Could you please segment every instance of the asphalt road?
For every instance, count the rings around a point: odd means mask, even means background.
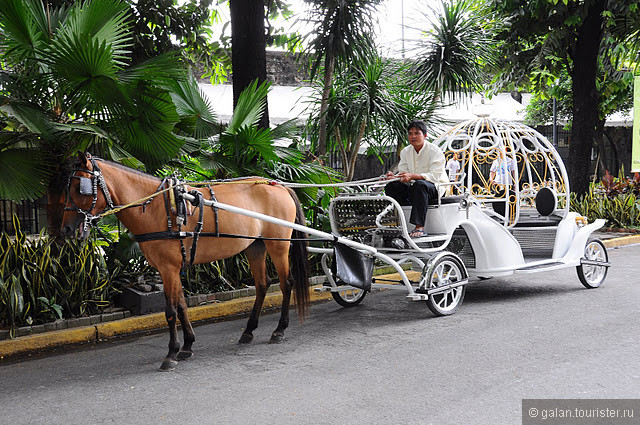
[[[267,344],[278,318],[276,314],[264,315],[252,345],[236,344],[246,319],[207,324],[196,328],[195,356],[170,373],[157,372],[168,342],[167,333],[84,347],[0,365],[0,424],[157,424],[161,423],[216,424],[521,424],[521,403],[524,398],[638,398],[640,383],[639,329],[640,281],[639,273],[640,245],[609,250],[613,266],[603,287],[593,290],[583,289],[573,269],[496,279],[471,284],[461,309],[451,317],[434,317],[424,303],[406,301],[402,292],[382,292],[369,295],[359,307],[345,309],[332,302],[312,306],[310,318],[302,326],[293,319],[283,344]]]

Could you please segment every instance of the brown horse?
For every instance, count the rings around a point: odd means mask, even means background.
[[[307,312],[309,299],[306,234],[283,226],[237,214],[202,206],[204,210],[202,234],[242,235],[247,237],[199,237],[193,263],[205,263],[229,257],[244,251],[249,262],[256,286],[256,299],[246,327],[240,339],[240,343],[250,343],[257,326],[264,299],[270,283],[266,271],[266,253],[270,256],[278,275],[283,298],[279,323],[271,337],[271,342],[281,342],[289,322],[289,308],[292,286],[294,287],[298,316],[302,322]],[[138,202],[157,191],[161,183],[159,179],[111,162],[100,160],[79,152],[68,186],[68,193],[62,225],[63,235],[74,236],[80,225],[80,233],[86,235],[89,223],[104,211],[131,204],[136,204],[120,210],[115,214],[133,235],[168,235],[168,217],[172,224],[172,230],[177,231],[176,214],[166,206],[164,194],[158,194],[149,202]],[[169,351],[161,366],[160,370],[173,370],[178,361],[192,357],[192,345],[195,339],[179,277],[185,258],[190,262],[193,237],[182,240],[186,254],[182,251],[180,239],[169,237],[140,242],[140,247],[147,260],[161,274],[166,301],[165,313],[170,332]],[[215,196],[219,202],[258,212],[294,223],[305,224],[298,198],[292,190],[280,185],[266,184],[266,180],[253,178],[249,181],[235,181],[231,184],[213,185]],[[193,231],[200,216],[196,211],[182,227],[182,231]],[[180,348],[176,319],[180,320],[183,330],[184,345]],[[212,197],[209,188],[198,189],[206,200]],[[292,243],[292,268],[290,277],[289,251]]]

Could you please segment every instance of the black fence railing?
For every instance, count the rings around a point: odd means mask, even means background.
[[[37,202],[28,201],[24,201],[20,203],[16,203],[6,200],[0,200],[0,232],[5,232],[11,235],[15,234],[13,219],[15,214],[20,222],[20,228],[26,233],[38,233],[41,228],[41,215],[40,208]]]

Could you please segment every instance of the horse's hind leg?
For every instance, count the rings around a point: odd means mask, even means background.
[[[253,307],[245,329],[241,336],[239,343],[250,343],[253,339],[253,331],[258,327],[258,323],[264,301],[269,284],[267,280],[266,265],[266,252],[263,240],[256,240],[244,251],[248,260],[255,283],[256,295]]]
[[[281,343],[284,339],[284,332],[289,324],[289,309],[292,289],[292,285],[289,279],[289,243],[281,241],[273,242],[268,242],[268,252],[275,266],[279,278],[281,291],[283,296],[280,319],[277,328],[272,334],[270,341],[272,343]]]

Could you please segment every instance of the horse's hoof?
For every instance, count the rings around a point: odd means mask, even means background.
[[[240,338],[239,340],[239,344],[246,344],[251,343],[253,339],[253,335],[251,335],[243,333]]]
[[[273,333],[270,340],[270,343],[273,343],[278,344],[283,342],[284,340],[284,334],[277,333]]]
[[[159,370],[164,372],[173,371],[177,365],[177,361],[175,360],[165,359],[167,360],[164,360],[159,369]]]
[[[182,351],[182,350],[178,352],[177,356],[177,360],[180,361],[186,360],[192,357],[193,356],[193,352],[191,351]]]

